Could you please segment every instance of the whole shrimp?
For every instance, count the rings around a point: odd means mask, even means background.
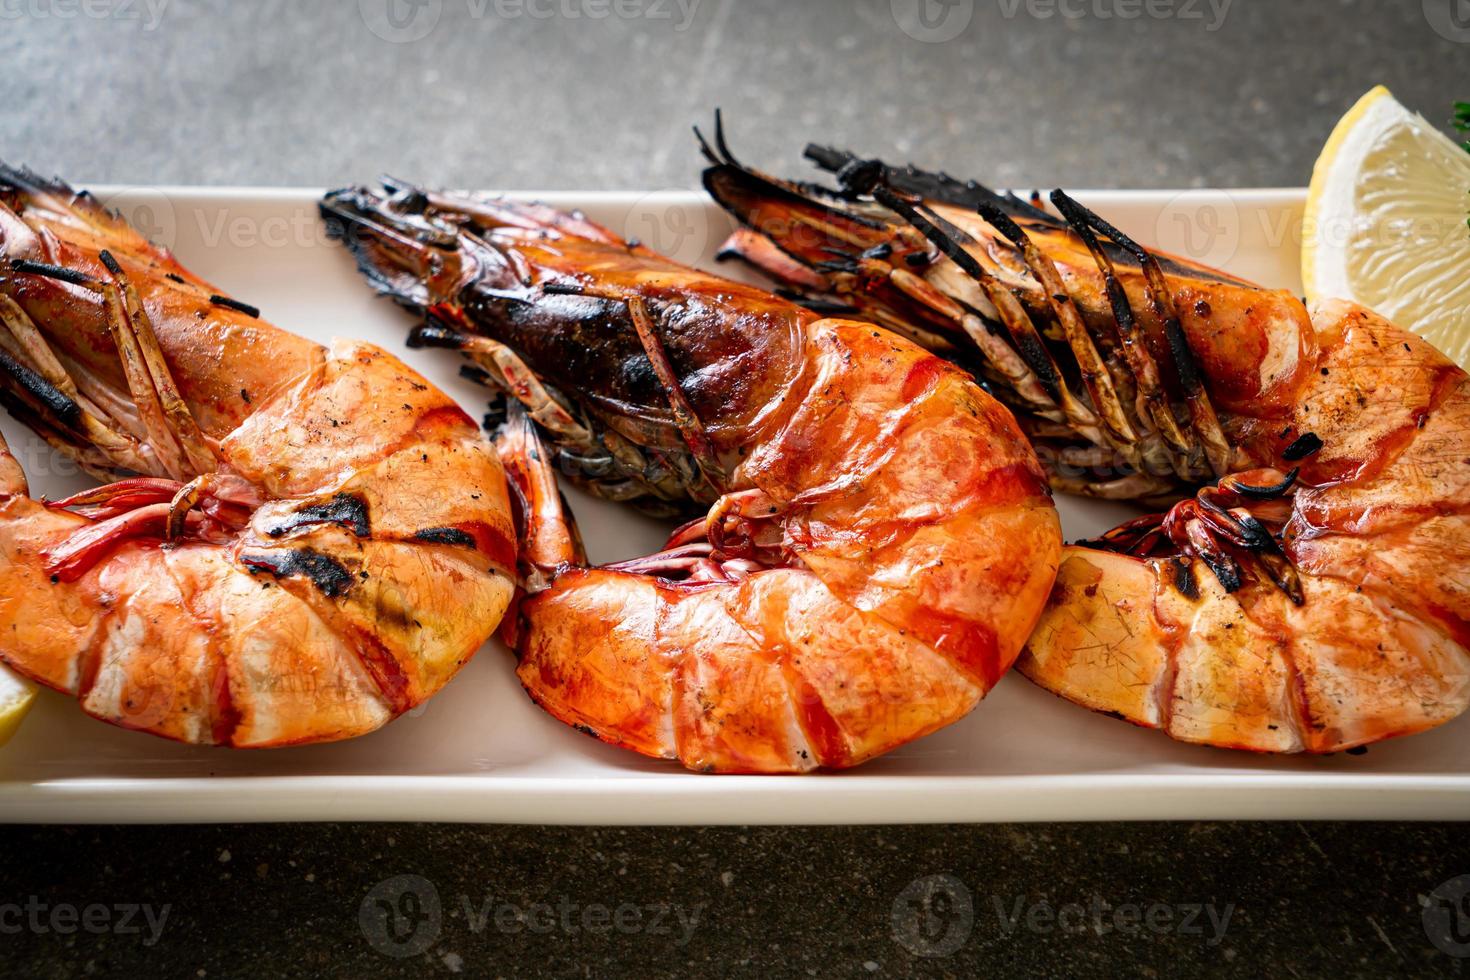
[[[1462,713],[1470,699],[1470,385],[1464,372],[1419,338],[1350,303],[1328,302],[1310,312],[1295,298],[1180,259],[1151,252],[1059,190],[1049,196],[1055,211],[973,184],[812,146],[807,155],[840,178],[837,192],[775,180],[739,165],[718,130],[705,185],[743,224],[725,251],[750,260],[823,309],[841,308],[891,326],[971,367],[1016,411],[1060,489],[1106,497],[1172,503],[1172,507],[1066,549],[1050,602],[1017,667],[1037,684],[1088,707],[1192,742],[1272,752],[1331,752],[1436,726]]]
[[[471,418],[394,357],[368,344],[340,341],[330,350],[269,325],[251,308],[194,277],[91,197],[29,173],[0,166],[0,398],[11,413],[105,484],[62,501],[36,501],[9,450],[0,453],[0,661],[26,677],[76,697],[87,714],[121,726],[192,743],[261,747],[341,739],[371,731],[438,691],[491,635],[513,595],[514,535],[504,474]]]
[[[889,332],[864,323],[823,318],[761,290],[678,265],[573,214],[489,197],[452,197],[395,184],[384,193],[360,187],[332,193],[321,206],[330,228],[350,245],[370,282],[428,320],[412,342],[454,347],[473,357],[483,377],[512,396],[498,445],[521,506],[525,593],[509,634],[528,693],[554,716],[610,743],[712,772],[793,772],[851,766],[954,722],[976,705],[1014,661],[1054,579],[1061,533],[1042,469],[1008,412],[954,366]],[[702,510],[655,555],[589,568],[556,486],[552,465],[596,493],[666,511]]]

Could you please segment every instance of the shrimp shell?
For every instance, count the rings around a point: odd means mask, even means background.
[[[34,500],[8,451],[0,455],[0,658],[17,672],[78,699],[84,712],[110,723],[190,743],[261,747],[343,739],[372,731],[437,692],[489,637],[512,597],[515,550],[505,477],[470,417],[396,358],[369,344],[339,340],[329,349],[277,329],[187,271],[88,196],[25,172],[0,167],[0,237],[7,265],[0,274],[0,390],[10,411],[109,484],[62,502]]]
[[[1087,548],[1067,547],[1051,602],[1018,665],[1023,674],[1052,691],[1186,741],[1272,752],[1332,752],[1430,728],[1458,716],[1470,703],[1470,472],[1470,378],[1431,346],[1361,306],[1330,300],[1312,312],[1302,362],[1287,384],[1290,416],[1250,425],[1245,441],[1254,463],[1279,469],[1301,467],[1281,546],[1300,576],[1301,603],[1260,574],[1230,592],[1195,559],[1183,573],[1173,558],[1141,558]],[[1283,458],[1283,451],[1308,431],[1321,441],[1322,449],[1304,462]],[[1181,573],[1197,583],[1197,595],[1180,588]]]

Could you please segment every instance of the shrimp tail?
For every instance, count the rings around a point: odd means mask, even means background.
[[[573,515],[558,487],[548,451],[531,414],[518,400],[507,401],[506,418],[494,434],[493,441],[508,479],[515,511],[517,534],[520,541],[519,562],[522,589],[529,593],[544,591],[561,571],[587,565],[585,549]]]

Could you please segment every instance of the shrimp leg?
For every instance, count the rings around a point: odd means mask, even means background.
[[[30,367],[47,382],[79,406],[78,424],[88,441],[111,460],[115,467],[142,472],[152,468],[142,453],[138,441],[119,427],[110,423],[104,414],[81,393],[44,338],[40,330],[20,306],[8,296],[0,295],[0,325],[6,329],[0,332],[0,347],[21,363]]]
[[[515,397],[519,403],[524,405],[535,421],[557,435],[559,439],[583,446],[591,446],[592,436],[550,393],[541,381],[509,347],[490,338],[468,335],[437,324],[426,324],[414,329],[407,344],[411,347],[440,347],[459,350],[485,371],[498,387]]]
[[[197,475],[213,472],[217,464],[214,453],[205,443],[198,425],[180,394],[178,386],[169,370],[151,321],[136,290],[111,253],[104,249],[98,256],[114,280],[102,286],[115,339],[119,341],[119,352],[128,368],[131,390],[134,398],[140,400],[149,389],[171,435],[182,450],[187,471]],[[136,356],[147,375],[133,369],[131,362]],[[133,383],[133,374],[137,374],[137,384]]]
[[[28,496],[29,492],[28,484],[23,469],[12,454],[2,432],[0,435],[0,498],[12,496]]]
[[[111,254],[103,249],[98,256],[114,280],[107,282],[72,271],[25,260],[12,261],[12,267],[17,273],[38,275],[90,290],[103,298],[105,314],[129,390],[148,436],[148,444],[168,477],[179,479],[215,470],[214,452],[207,446],[168,369],[151,322],[135,290]],[[68,379],[65,386],[74,391],[76,386]],[[72,398],[64,395],[74,408],[80,409]]]
[[[579,533],[556,483],[554,474],[546,463],[547,451],[536,428],[534,416],[519,402],[510,402],[507,407],[507,419],[496,434],[495,444],[510,487],[521,503],[522,526],[520,530],[521,549],[519,558],[523,587],[529,591],[543,591],[559,569],[586,565],[586,559]]]

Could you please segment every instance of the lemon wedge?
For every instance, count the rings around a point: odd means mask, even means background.
[[[1316,162],[1308,196],[1303,228],[1302,271],[1308,301],[1342,297],[1366,305],[1420,335],[1462,366],[1470,369],[1470,186],[1470,154],[1423,118],[1398,103],[1384,86],[1378,86],[1362,97],[1339,121]]]
[[[0,664],[0,745],[4,745],[15,733],[35,699],[36,687],[33,683]]]

